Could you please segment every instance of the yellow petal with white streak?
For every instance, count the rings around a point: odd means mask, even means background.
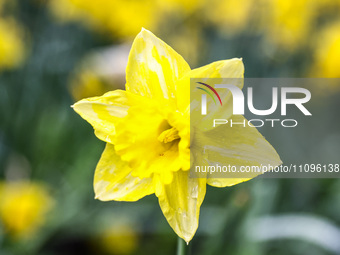
[[[94,180],[94,189],[96,198],[103,201],[113,200],[120,201],[136,201],[147,195],[154,193],[154,186],[151,178],[145,178],[141,179],[137,177],[133,177],[131,174],[132,169],[128,165],[126,162],[122,161],[115,151],[114,146],[108,143],[96,168]]]
[[[215,165],[217,163],[222,166],[235,166],[238,170],[242,166],[271,166],[275,167],[281,165],[282,163],[279,156],[275,150],[258,131],[255,127],[249,127],[247,124],[247,120],[242,116],[234,116],[230,119],[235,123],[245,123],[245,127],[241,124],[236,124],[231,127],[227,124],[221,125],[210,131],[196,135],[199,137],[197,139],[202,145],[194,145],[195,148],[199,147],[202,149],[200,156],[206,159],[211,165]],[[228,178],[227,173],[223,173],[223,178],[208,178],[207,183],[212,186],[221,187],[231,186],[248,180],[257,176],[260,173],[255,173],[243,175],[243,178]]]
[[[109,92],[99,97],[94,97],[81,100],[72,106],[74,109],[80,116],[91,124],[95,130],[95,133],[98,138],[106,142],[111,143],[114,136],[116,132],[114,127],[120,122],[122,118],[126,116],[129,108],[132,104],[137,103],[141,100],[143,100],[143,98],[128,92],[121,90],[114,90],[116,91]]]
[[[126,90],[140,95],[159,100],[164,104],[176,104],[177,91],[176,86],[176,81],[191,69],[183,58],[168,45],[149,31],[144,29],[137,35],[134,41],[130,53],[126,73],[126,78],[127,82],[126,86]],[[170,102],[165,100],[170,99]]]
[[[177,90],[178,95],[182,95],[177,99],[178,103],[178,109],[184,111],[188,106],[191,101],[190,110],[192,116],[200,116],[198,120],[199,123],[196,123],[194,118],[191,122],[194,125],[199,125],[200,129],[208,130],[212,128],[211,123],[212,119],[229,118],[232,114],[232,103],[230,90],[224,89],[220,89],[218,92],[223,102],[223,106],[217,105],[211,100],[207,102],[207,106],[208,112],[206,116],[201,116],[201,95],[201,91],[197,90],[194,85],[190,94],[190,78],[199,78],[199,82],[203,82],[213,87],[216,84],[231,84],[241,89],[242,89],[243,85],[244,67],[242,59],[235,58],[233,59],[217,61],[202,67],[194,69],[187,73],[182,79],[178,81]],[[196,85],[200,87],[200,84]]]
[[[192,178],[189,177],[190,173],[189,171],[179,171],[173,173],[173,180],[170,184],[164,185],[159,180],[156,185],[156,194],[158,198],[161,209],[168,222],[175,232],[179,236],[187,242],[189,242],[193,237],[198,227],[199,219],[200,207],[205,196],[206,188],[206,179]]]

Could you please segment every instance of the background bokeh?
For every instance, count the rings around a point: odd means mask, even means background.
[[[69,106],[81,98],[100,95],[107,91],[124,87],[125,66],[132,41],[142,27],[149,29],[179,52],[193,68],[223,59],[242,57],[245,65],[245,77],[314,77],[333,78],[340,77],[340,4],[339,0],[154,0],[0,0],[0,241],[0,255],[31,254],[47,255],[62,254],[174,254],[176,250],[176,236],[161,213],[155,196],[149,196],[135,203],[115,202],[102,202],[95,200],[92,185],[94,170],[105,144],[95,137],[91,126],[79,117]],[[340,179],[257,179],[233,187],[220,189],[209,187],[202,208],[199,230],[190,244],[193,254],[340,254]],[[323,115],[324,121],[316,125],[306,119],[309,128],[300,129],[294,136],[286,132],[276,133],[271,129],[261,131],[277,150],[284,163],[299,162],[308,163],[312,158],[337,159],[340,153],[339,108],[339,87],[327,86],[312,95],[318,98],[311,107],[316,111],[325,105],[331,110]]]

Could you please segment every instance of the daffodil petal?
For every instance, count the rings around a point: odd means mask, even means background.
[[[271,166],[275,167],[281,165],[282,163],[279,156],[275,150],[256,129],[255,127],[249,127],[247,124],[247,120],[242,116],[234,116],[230,119],[235,123],[246,123],[245,127],[241,124],[235,124],[231,127],[228,125],[221,125],[212,130],[205,133],[197,134],[197,141],[200,141],[201,145],[193,147],[201,147],[202,151],[199,156],[207,159],[208,162],[213,165],[217,163],[222,166],[235,166],[238,170],[242,166]],[[208,178],[207,183],[212,186],[221,187],[231,186],[248,180],[260,174],[258,173],[247,174],[245,175],[240,175],[240,177],[247,177],[245,178]]]
[[[197,125],[202,130],[208,130],[212,128],[211,123],[213,119],[229,118],[232,114],[232,107],[231,92],[226,89],[220,89],[218,93],[224,105],[215,104],[212,100],[208,100],[207,105],[208,112],[206,116],[201,116],[201,92],[199,90],[189,91],[189,85],[185,85],[182,83],[190,83],[189,78],[199,78],[199,82],[205,82],[213,87],[216,84],[233,84],[241,89],[243,86],[244,67],[242,59],[235,58],[233,59],[225,60],[214,62],[208,65],[192,70],[186,74],[184,78],[179,81],[179,85],[177,87],[179,95],[186,95],[178,98],[178,103],[179,109],[186,109],[189,97],[191,103],[190,110],[191,116],[200,116],[199,118],[191,118],[191,125]]]
[[[94,180],[94,189],[96,198],[103,201],[113,200],[120,201],[136,201],[147,195],[154,193],[154,186],[151,178],[145,178],[141,179],[137,177],[133,177],[131,174],[132,169],[128,165],[126,162],[122,161],[116,153],[113,145],[107,143],[106,147],[96,168]]]
[[[198,227],[199,219],[200,207],[205,196],[206,188],[206,179],[202,178],[190,178],[189,175],[190,175],[189,171],[179,171],[173,173],[173,179],[170,184],[164,185],[159,181],[156,185],[156,194],[158,198],[161,209],[168,222],[175,232],[179,236],[187,242],[189,242],[193,237]]]
[[[72,106],[77,113],[83,118],[91,124],[95,130],[95,133],[98,138],[109,143],[112,143],[113,136],[115,135],[115,126],[121,119],[127,115],[127,112],[131,104],[135,103],[137,101],[142,99],[135,95],[122,90],[114,90],[116,91],[109,92],[99,97],[95,97],[84,99],[76,103]]]
[[[126,78],[127,82],[126,86],[126,90],[143,96],[159,100],[164,104],[168,104],[165,100],[170,99],[172,103],[176,103],[177,92],[175,82],[186,73],[190,71],[190,67],[183,58],[168,45],[149,31],[144,29],[137,35],[134,41],[130,53],[126,73]]]

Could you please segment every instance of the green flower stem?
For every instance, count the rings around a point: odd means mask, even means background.
[[[177,255],[190,255],[190,248],[188,244],[182,239],[179,237],[178,236],[177,245]]]

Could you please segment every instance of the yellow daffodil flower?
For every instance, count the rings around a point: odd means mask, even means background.
[[[290,0],[265,0],[262,4],[267,5],[265,9],[267,11],[264,15],[264,25],[263,29],[267,38],[279,46],[284,48],[286,50],[294,50],[302,46],[306,38],[308,38],[310,31],[314,24],[318,7],[318,1],[308,0],[302,0],[298,1]]]
[[[31,183],[24,181],[15,181],[11,182],[0,183],[0,217],[7,233],[16,239],[29,239],[45,222],[46,213],[50,210],[54,203],[45,186],[37,183]]]
[[[313,77],[317,76],[323,78],[336,78],[340,77],[340,72],[339,68],[340,60],[340,36],[339,32],[340,26],[340,22],[328,25],[324,30],[323,30],[318,33],[317,37],[314,41],[314,56],[315,60],[313,65],[311,69],[310,75]]]
[[[129,38],[137,33],[140,29],[141,25],[147,26],[154,29],[159,29],[163,23],[164,16],[174,14],[186,17],[190,15],[200,8],[205,0],[189,0],[185,1],[179,0],[120,0],[99,0],[95,1],[89,0],[50,0],[49,3],[50,10],[54,17],[61,21],[67,22],[74,21],[80,22],[96,31],[107,31],[116,36],[123,38]]]
[[[242,32],[249,24],[250,19],[253,17],[254,10],[257,6],[258,2],[251,0],[235,0],[225,1],[213,0],[211,1],[205,1],[205,6],[204,10],[206,18],[210,21],[216,26],[222,29],[223,32],[229,35],[233,35]]]
[[[58,20],[67,22],[72,21],[79,21],[88,27],[96,31],[108,31],[112,34],[125,38],[135,35],[139,30],[141,24],[146,24],[151,27],[156,27],[160,19],[160,16],[157,7],[159,6],[149,0],[134,0],[130,1],[120,0],[101,0],[97,1],[87,0],[52,0],[48,2],[52,13]]]
[[[124,223],[113,225],[112,226],[108,225],[104,231],[99,235],[99,240],[96,240],[96,245],[100,245],[100,248],[106,251],[107,254],[133,254],[138,247],[138,234],[135,229],[135,227],[130,224]]]
[[[242,59],[235,59],[220,61],[192,70],[182,57],[169,46],[144,28],[137,36],[133,43],[130,53],[126,73],[126,90],[117,90],[107,93],[100,97],[95,97],[81,100],[73,106],[75,111],[92,125],[98,138],[106,142],[107,144],[95,171],[94,183],[95,197],[103,201],[113,200],[120,201],[136,201],[147,195],[155,193],[159,200],[160,206],[168,222],[178,236],[189,242],[193,237],[198,227],[200,207],[203,201],[206,190],[206,184],[219,187],[231,186],[248,179],[229,179],[189,178],[190,158],[206,158],[203,151],[190,149],[190,78],[200,77],[213,78],[243,78],[244,69]],[[218,153],[212,153],[214,162],[232,160],[233,163],[257,164],[270,162],[273,166],[282,164],[276,152],[255,128],[248,128],[236,128],[225,133],[218,129],[216,135],[221,138],[219,142],[213,141],[204,148],[205,152],[218,150]],[[224,153],[232,150],[232,154]],[[238,119],[244,118],[239,115]]]
[[[25,56],[25,46],[23,38],[23,33],[21,28],[14,20],[10,19],[6,19],[0,18],[0,69],[9,69],[17,67],[23,63]]]
[[[75,100],[79,100],[85,97],[94,96],[96,96],[108,91],[104,83],[104,82],[101,81],[100,77],[91,71],[87,70],[82,71],[81,69],[81,71],[75,74],[74,77],[71,82],[70,88],[71,94]]]

